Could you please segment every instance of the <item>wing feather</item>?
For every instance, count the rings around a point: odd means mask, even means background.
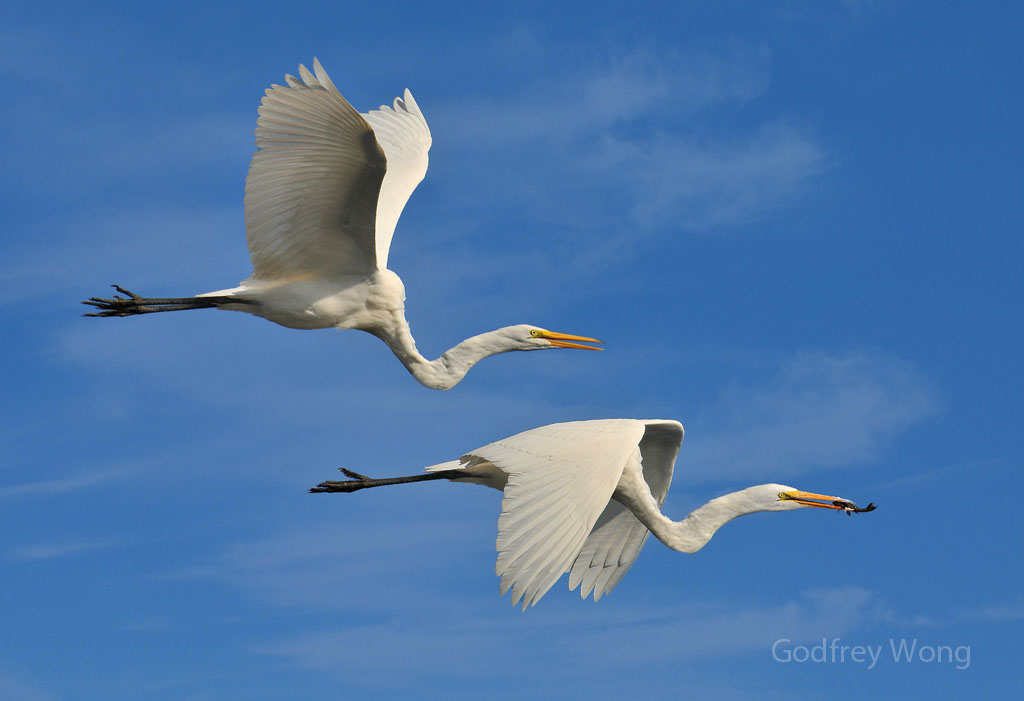
[[[585,599],[592,591],[596,602],[615,587],[636,560],[651,532],[622,504],[613,500],[608,503],[571,566],[569,585],[570,591],[581,585],[580,594]],[[646,429],[638,446],[644,477],[659,507],[664,504],[671,481],[675,462],[683,437],[683,426],[677,422],[664,420],[643,422]]]
[[[475,458],[487,461],[508,475],[498,525],[496,573],[501,577],[500,591],[504,594],[511,588],[513,606],[521,600],[524,609],[538,601],[573,563],[603,510],[607,507],[627,459],[644,435],[644,422],[629,420],[603,420],[553,424],[512,436],[474,451],[462,460]]]
[[[432,140],[425,118],[410,91],[406,89],[403,97],[395,98],[392,108],[385,105],[362,116],[370,124],[387,159],[387,170],[380,191],[376,215],[376,244],[377,266],[382,269],[386,267],[390,245],[400,215],[412,193],[425,176],[428,165],[428,153]]]
[[[301,80],[289,75],[285,77],[286,86],[274,85],[267,90],[260,107],[256,131],[257,150],[252,159],[246,183],[245,206],[246,232],[255,278],[269,280],[285,279],[306,275],[365,274],[377,268],[377,254],[374,233],[378,197],[387,167],[386,157],[377,142],[372,128],[336,89],[318,61],[314,60],[315,76],[303,64],[298,68]]]

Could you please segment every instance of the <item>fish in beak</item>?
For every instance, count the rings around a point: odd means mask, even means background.
[[[791,500],[805,506],[832,509],[849,514],[854,513],[870,512],[878,508],[872,502],[866,507],[857,507],[854,502],[838,497],[800,491],[791,491],[789,492],[782,492],[778,495],[780,500]]]

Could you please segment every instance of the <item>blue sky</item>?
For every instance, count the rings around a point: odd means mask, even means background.
[[[840,694],[950,698],[1015,691],[1024,617],[1019,446],[1021,325],[1021,10],[1006,4],[839,1],[771,3],[523,3],[484,8],[478,4],[286,3],[6,3],[0,14],[4,170],[0,190],[0,312],[3,322],[0,446],[0,696],[7,698],[402,698],[431,689],[457,699],[636,694],[657,698],[831,698]],[[241,204],[258,102],[265,87],[317,56],[354,106],[364,111],[412,89],[434,132],[430,171],[399,222],[389,262],[408,287],[407,314],[421,349],[432,358],[467,335],[519,322],[605,339],[606,353],[514,353],[484,361],[447,394],[421,389],[377,339],[355,332],[294,332],[245,315],[209,311],[113,320],[81,319],[79,301],[117,283],[153,297],[228,288],[249,274]],[[519,431],[556,421],[612,417],[675,417],[688,429],[665,511],[677,519],[712,496],[767,481],[881,504],[877,512],[848,519],[813,510],[738,519],[692,557],[651,542],[616,590],[596,605],[559,583],[526,615],[498,597],[493,548],[501,495],[478,487],[435,483],[348,495],[305,494],[340,465],[378,476],[407,474]],[[885,647],[878,663],[777,661],[770,651],[820,643]],[[893,660],[890,640],[970,650],[970,664]]]

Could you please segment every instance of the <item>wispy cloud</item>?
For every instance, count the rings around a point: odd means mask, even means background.
[[[241,206],[240,202],[237,207],[221,209],[156,208],[143,211],[131,211],[101,208],[78,214],[73,224],[62,218],[47,218],[34,225],[37,229],[58,232],[46,239],[50,243],[11,241],[4,248],[0,271],[0,305],[53,305],[55,300],[73,311],[87,311],[86,307],[77,307],[78,297],[109,296],[111,282],[117,282],[131,288],[142,284],[144,293],[156,286],[173,295],[186,295],[234,285],[251,271],[245,249]]]
[[[774,640],[785,636],[795,644],[843,634],[878,620],[881,598],[859,587],[821,588],[775,603],[706,602],[673,606],[651,606],[649,601],[597,607],[564,590],[548,595],[570,604],[563,607],[552,605],[520,614],[497,597],[496,584],[479,560],[493,560],[492,537],[478,533],[481,514],[460,513],[465,491],[476,487],[448,488],[429,494],[432,505],[446,517],[419,528],[398,517],[382,521],[379,503],[344,501],[344,518],[302,524],[270,537],[235,543],[201,568],[171,576],[208,579],[238,590],[263,603],[314,614],[318,625],[302,625],[303,633],[257,641],[251,649],[295,667],[343,676],[350,688],[405,690],[424,674],[457,682],[487,674],[512,681],[516,669],[531,668],[537,689],[559,687],[588,670],[605,669],[611,675],[653,661],[667,667],[766,651]],[[477,665],[450,664],[452,650],[470,650],[479,645],[481,631],[504,652],[502,670],[483,670]],[[401,514],[407,509],[423,509],[424,492],[394,492],[386,497],[388,513]],[[472,592],[455,593],[468,577],[482,584]],[[403,659],[402,674],[388,673],[395,659]],[[497,492],[481,508],[497,511]],[[339,500],[322,500],[329,508],[341,505]]]
[[[0,499],[17,497],[27,495],[65,493],[83,489],[122,478],[136,471],[135,467],[126,466],[104,469],[57,479],[33,482],[0,487]]]
[[[55,544],[28,546],[18,548],[11,550],[10,557],[15,560],[30,561],[50,560],[95,550],[117,547],[126,544],[120,541],[80,541]]]
[[[514,94],[460,100],[428,109],[438,145],[447,137],[457,141],[442,148],[459,148],[459,166],[474,180],[474,200],[461,205],[483,209],[515,200],[520,208],[527,202],[531,217],[553,228],[552,235],[575,235],[577,227],[602,230],[602,237],[624,228],[634,237],[669,226],[674,229],[705,230],[746,221],[790,200],[810,178],[833,165],[829,154],[806,129],[775,117],[740,133],[714,117],[720,111],[736,111],[768,90],[770,83],[767,52],[738,46],[717,53],[682,55],[641,50],[610,60],[604,65],[551,72]],[[613,242],[618,255],[623,255],[621,239]],[[498,172],[493,168],[496,161],[507,165]]]
[[[25,681],[10,673],[0,670],[0,697],[7,699],[18,699],[22,701],[56,701],[59,696],[31,683]]]
[[[388,610],[394,601],[403,597],[410,576],[423,582],[416,590],[429,589],[442,596],[438,581],[444,579],[444,557],[431,558],[428,553],[451,549],[451,543],[468,541],[466,525],[456,518],[418,530],[405,520],[367,523],[359,517],[363,507],[357,504],[344,521],[308,522],[266,539],[256,539],[229,545],[217,559],[202,566],[168,573],[164,578],[179,579],[199,578],[213,579],[244,590],[256,599],[280,606],[300,606],[326,610],[377,613]],[[388,507],[401,511],[400,499]],[[317,501],[316,506],[329,505],[327,501]]]
[[[670,616],[659,614],[651,617],[632,631],[637,637],[665,641],[653,649],[661,649],[666,659],[682,657],[699,659],[767,649],[774,640],[784,636],[794,641],[809,641],[827,635],[839,635],[858,626],[875,620],[875,607],[878,601],[877,595],[858,587],[819,589],[806,592],[796,599],[775,605],[758,608],[754,607],[727,605],[718,611],[696,612],[685,616],[681,610]],[[591,640],[593,654],[613,646],[614,632],[608,631]],[[652,652],[650,647],[641,654],[637,648],[637,664],[641,657]]]
[[[959,620],[973,622],[1012,622],[1024,619],[1024,599],[1006,604],[999,604],[982,606],[964,611],[959,615]]]
[[[769,84],[766,52],[736,47],[734,51],[721,55],[656,53],[641,49],[619,57],[609,57],[604,64],[570,67],[554,72],[514,93],[492,98],[468,97],[434,107],[428,115],[444,131],[450,130],[462,136],[454,145],[476,152],[524,144],[547,147],[576,145],[578,139],[596,134],[618,125],[649,119],[670,119],[677,123],[680,118],[722,103],[743,103],[764,92]]]
[[[618,610],[596,618],[576,612],[527,623],[526,616],[478,615],[443,616],[443,610],[433,610],[428,626],[423,612],[402,610],[402,621],[362,624],[327,630],[257,646],[257,652],[284,658],[300,668],[336,673],[342,668],[347,679],[365,685],[385,677],[394,659],[404,659],[402,681],[391,679],[386,684],[402,684],[429,672],[434,679],[440,670],[451,678],[466,678],[485,673],[475,665],[450,664],[452,650],[471,650],[478,645],[481,629],[502,648],[502,669],[488,668],[486,674],[512,677],[522,668],[534,669],[537,685],[549,689],[552,680],[582,674],[595,669],[615,672],[649,664],[677,664],[764,651],[778,638],[788,638],[796,644],[842,634],[873,621],[877,595],[857,587],[811,591],[792,600],[759,607],[726,604]],[[521,639],[531,644],[516,644]]]
[[[885,3],[880,3],[875,0],[839,0],[840,6],[846,10],[855,19],[865,19],[875,14]]]
[[[679,476],[687,481],[772,475],[795,475],[806,471],[873,460],[893,437],[913,424],[935,414],[940,408],[939,400],[927,381],[909,365],[892,357],[858,353],[836,356],[806,352],[789,361],[769,382],[750,386],[736,384],[726,391],[701,422],[717,429],[713,434],[687,436],[686,463],[700,466],[700,470],[685,471]]]
[[[1024,619],[1024,599],[1005,603],[987,604],[964,608],[945,608],[925,613],[907,614],[897,611],[890,605],[880,602],[878,618],[882,622],[902,628],[946,628],[960,624],[997,623],[1013,623]]]
[[[865,485],[865,489],[872,491],[890,491],[896,488],[938,481],[965,472],[970,472],[972,477],[976,479],[980,472],[991,469],[996,466],[997,461],[970,461],[937,467],[871,485]]]
[[[780,205],[797,192],[804,181],[828,167],[827,155],[811,138],[784,124],[765,126],[756,134],[740,142],[699,142],[683,135],[660,133],[643,142],[608,136],[601,139],[596,149],[581,159],[580,166],[590,172],[601,171],[631,195],[633,217],[642,224],[649,225],[669,223],[693,230],[741,222]]]

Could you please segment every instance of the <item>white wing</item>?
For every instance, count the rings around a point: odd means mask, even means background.
[[[424,117],[410,91],[406,88],[403,98],[395,98],[393,108],[384,105],[363,115],[372,128],[387,160],[387,169],[378,200],[376,216],[376,255],[377,265],[381,270],[387,267],[388,252],[397,222],[411,194],[424,178],[428,165],[428,152],[432,142],[430,132]]]
[[[613,589],[632,566],[651,532],[628,509],[617,501],[610,501],[583,546],[571,569],[569,584],[570,591],[582,583],[580,593],[584,599],[592,592],[596,601]],[[638,447],[645,479],[659,508],[663,505],[671,482],[674,465],[683,437],[683,426],[674,420],[645,421],[646,429]]]
[[[369,125],[338,91],[318,61],[314,60],[315,76],[300,64],[300,80],[286,75],[287,86],[272,85],[261,102],[256,131],[256,147],[246,182],[245,205],[246,232],[255,278],[269,280],[292,278],[309,274],[329,276],[347,273],[365,273],[377,269],[374,230],[378,196],[386,169],[386,160]]]
[[[603,510],[607,507],[627,459],[644,435],[644,422],[631,420],[603,420],[554,424],[531,430],[491,444],[464,456],[463,460],[484,459],[508,474],[498,525],[496,573],[501,577],[500,592],[504,595],[511,587],[513,606],[522,599],[523,610],[536,603],[572,564]]]

